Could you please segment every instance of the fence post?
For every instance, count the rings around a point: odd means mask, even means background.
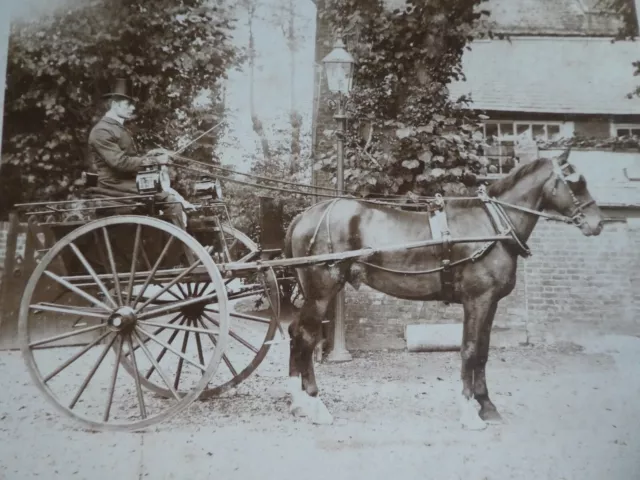
[[[3,271],[2,280],[0,286],[0,327],[4,323],[6,315],[11,314],[13,310],[14,299],[9,298],[8,292],[11,290],[8,287],[13,277],[15,267],[18,233],[19,235],[19,218],[17,213],[11,212],[9,215],[9,229],[7,233],[7,239],[5,249],[4,267]]]

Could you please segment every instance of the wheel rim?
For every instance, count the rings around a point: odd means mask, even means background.
[[[239,278],[226,278],[222,281],[227,285],[226,296],[230,304],[238,300],[246,303],[262,295],[261,291],[269,290],[275,295],[268,295],[269,306],[259,314],[249,311],[235,312],[233,306],[229,306],[230,323],[228,344],[222,359],[222,363],[200,396],[201,400],[219,395],[238,385],[252,374],[260,365],[266,356],[278,329],[279,309],[279,300],[277,279],[273,269],[265,269],[257,280],[250,282],[255,285],[258,281],[262,286],[245,292],[252,295],[244,295],[242,288],[235,292],[228,287]],[[239,257],[258,250],[258,246],[246,235],[233,227],[222,225],[230,249]],[[199,316],[190,318],[191,324],[200,327],[204,325],[215,325],[218,315],[218,306],[213,301]],[[198,342],[198,333],[189,338],[179,335],[173,338],[166,338],[167,342],[175,342],[176,347],[190,351],[196,351],[201,348]],[[163,384],[157,374],[147,378],[141,378],[143,385],[148,389],[163,397],[167,397],[172,394]],[[181,298],[197,296],[208,290],[206,285],[194,285],[178,284],[173,293]],[[205,248],[211,243],[205,235],[197,237]],[[125,361],[122,366],[128,371],[133,371],[131,362]],[[186,321],[179,317],[176,322]]]
[[[228,307],[223,280],[215,264],[202,245],[194,238],[170,223],[150,217],[136,216],[119,216],[97,220],[82,226],[61,238],[40,261],[28,282],[20,305],[19,332],[22,354],[32,379],[51,404],[60,412],[95,430],[139,430],[177,415],[198,397],[218,368],[228,342],[229,326]],[[174,357],[174,365],[185,365],[196,373],[186,376],[180,393],[171,391],[169,363],[161,367],[154,359],[153,351],[167,346],[155,333],[157,329],[196,334],[195,328],[168,320],[170,314],[185,306],[181,301],[166,302],[160,310],[153,298],[167,296],[168,286],[181,276],[185,279],[205,279],[210,283],[209,296],[217,296],[217,325],[200,327],[197,332],[216,340],[206,351],[199,351],[195,361],[174,348],[165,349]],[[139,266],[141,261],[138,256],[127,271],[115,263],[111,246],[134,238],[135,252],[144,251],[158,267],[153,275]],[[168,399],[155,399],[141,381],[145,366],[155,366],[167,382]],[[54,285],[72,292],[72,305],[53,304],[39,300],[43,285]],[[86,272],[84,277],[59,275],[47,268],[61,258],[75,258]],[[87,236],[97,232],[103,235],[108,261],[98,262],[90,249],[101,250],[96,244],[89,245]],[[134,351],[135,369],[129,364],[129,374],[119,367],[123,365],[123,351]],[[154,241],[158,241],[158,249],[147,250],[149,244],[144,237],[150,232],[155,232]],[[49,315],[37,320],[33,306]],[[88,326],[78,326],[75,318],[80,314]],[[183,252],[180,266],[171,252]],[[123,228],[136,233],[130,238],[122,235]],[[157,281],[164,287],[154,290],[148,287]],[[77,343],[81,346],[60,346],[60,342]],[[146,298],[137,295],[146,289],[149,293]],[[51,319],[54,314],[58,316],[54,325]],[[43,325],[50,328],[43,334]],[[134,272],[135,281],[129,282]],[[53,325],[57,332],[50,333]],[[112,237],[113,231],[121,233]]]

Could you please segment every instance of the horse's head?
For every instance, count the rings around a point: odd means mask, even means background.
[[[588,190],[586,179],[568,161],[570,147],[558,157],[552,159],[554,172],[544,186],[543,197],[544,207],[552,209],[572,219],[573,223],[578,226],[585,236],[599,235],[602,230],[603,218],[599,208]]]

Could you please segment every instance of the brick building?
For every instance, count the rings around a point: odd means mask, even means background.
[[[621,23],[615,14],[596,7],[597,0],[491,0],[482,7],[491,11],[490,23],[494,32],[508,35],[507,39],[480,40],[462,57],[466,81],[452,84],[450,91],[453,98],[470,93],[473,108],[488,115],[483,131],[493,147],[485,153],[493,165],[491,177],[498,177],[507,172],[505,158],[516,158],[520,162],[560,152],[539,150],[533,139],[550,140],[578,135],[604,139],[629,134],[640,135],[640,99],[627,97],[639,80],[634,76],[632,63],[640,58],[640,47],[634,42],[611,42]],[[640,327],[640,253],[635,247],[640,246],[640,152],[573,148],[571,160],[588,180],[589,187],[608,220],[603,232],[598,238],[584,238],[575,227],[540,220],[529,242],[534,256],[519,262],[517,285],[511,295],[500,302],[493,329],[508,343],[550,341],[570,336],[576,329],[638,334]],[[357,292],[347,285],[346,298],[346,336],[348,349],[405,348],[404,329],[407,324],[462,322],[463,315],[461,306],[398,300],[363,287]],[[334,128],[331,113],[322,103],[327,81],[316,82],[315,148],[324,130]],[[330,50],[333,39],[328,25],[318,19],[315,57],[318,63]],[[325,185],[326,177],[318,174],[313,181]],[[318,12],[324,8],[324,1],[317,0]]]

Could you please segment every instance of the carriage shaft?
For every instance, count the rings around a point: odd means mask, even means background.
[[[259,270],[265,268],[307,266],[315,264],[328,263],[356,258],[366,258],[377,253],[399,251],[445,244],[445,240],[436,240],[432,239],[420,241],[375,248],[367,248],[342,252],[316,255],[302,257],[260,261],[252,262],[233,262],[218,264],[219,269],[223,272],[233,272],[247,270]],[[470,243],[494,241],[507,241],[511,239],[509,235],[495,236],[451,238],[447,243],[451,244]]]

